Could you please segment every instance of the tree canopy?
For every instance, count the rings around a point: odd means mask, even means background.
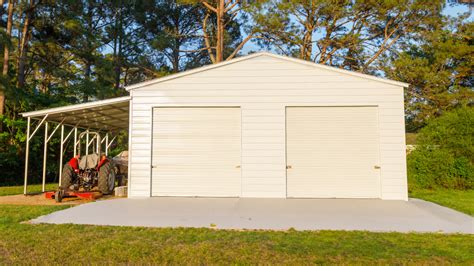
[[[417,130],[425,125],[428,120],[454,108],[473,105],[473,22],[470,14],[450,17],[442,12],[450,5],[463,5],[468,14],[470,10],[463,1],[427,0],[383,0],[341,1],[327,0],[313,1],[291,0],[120,0],[109,1],[91,0],[0,0],[0,49],[4,50],[0,80],[0,169],[11,169],[7,176],[17,176],[23,156],[24,131],[25,123],[19,116],[19,112],[127,95],[123,87],[134,83],[205,65],[224,61],[262,49],[318,63],[385,77],[413,84],[406,90],[407,129]],[[57,154],[53,142],[51,154]],[[33,153],[40,148],[33,145]]]

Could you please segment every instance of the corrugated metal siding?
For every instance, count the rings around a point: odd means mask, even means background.
[[[239,108],[168,108],[154,108],[153,114],[152,188],[152,196],[196,196],[219,197],[239,197],[241,193],[241,114]]]
[[[404,143],[404,129],[403,88],[357,77],[320,69],[267,56],[261,56],[207,71],[152,85],[132,91],[133,110],[132,111],[130,148],[133,155],[131,159],[131,197],[150,197],[151,179],[151,140],[152,108],[162,106],[241,106],[242,117],[242,197],[286,197],[285,106],[325,106],[378,105],[379,121],[382,199],[407,199],[406,170]]]
[[[379,155],[379,143],[377,107],[287,107],[286,112],[287,152],[287,165],[292,167],[287,169],[287,196],[301,198],[380,198],[380,169],[374,169],[380,164]]]

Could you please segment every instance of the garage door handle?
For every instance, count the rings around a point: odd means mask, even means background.
[[[158,166],[156,165],[152,165],[151,168],[153,169],[154,168],[158,168]]]
[[[377,165],[376,166],[375,164],[374,169],[381,169],[381,167]]]
[[[234,168],[242,168],[240,167],[242,166],[238,165]]]
[[[286,168],[287,169],[292,169],[292,166],[291,165],[287,165]]]

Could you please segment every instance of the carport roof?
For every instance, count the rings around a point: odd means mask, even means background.
[[[127,130],[129,125],[129,102],[131,98],[129,95],[124,97],[121,97],[67,106],[22,113],[22,117],[29,117],[33,119],[43,120],[50,122],[55,122],[80,128],[89,129],[109,131]]]

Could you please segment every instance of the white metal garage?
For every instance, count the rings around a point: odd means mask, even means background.
[[[404,127],[403,89],[407,84],[267,53],[256,54],[134,85],[127,88],[131,95],[130,114],[130,197],[170,196],[287,197],[309,197],[407,199]]]

